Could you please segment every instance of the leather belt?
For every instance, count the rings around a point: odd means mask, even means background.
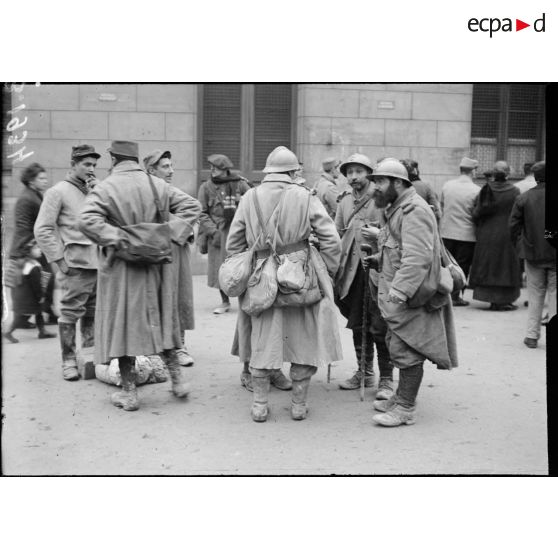
[[[277,246],[275,251],[278,255],[282,255],[287,254],[298,251],[307,249],[309,245],[308,239],[307,239],[294,243],[282,246]],[[264,249],[262,250],[256,251],[256,258],[261,259],[269,257],[272,254],[271,249]]]

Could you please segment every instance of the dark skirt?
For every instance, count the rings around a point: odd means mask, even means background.
[[[483,286],[478,286],[474,288],[473,295],[473,299],[476,300],[500,305],[513,303],[520,295],[520,289],[517,287],[484,286]]]
[[[25,315],[34,315],[42,311],[42,307],[38,300],[32,287],[28,276],[23,276],[22,284],[16,287],[11,290],[13,309],[14,313]]]

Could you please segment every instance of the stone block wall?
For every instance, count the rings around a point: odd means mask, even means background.
[[[190,84],[103,84],[33,85],[25,85],[21,94],[12,94],[12,106],[27,105],[17,115],[28,120],[18,132],[26,129],[25,152],[35,151],[32,156],[12,165],[12,174],[3,173],[2,189],[4,224],[4,241],[9,244],[13,227],[13,205],[22,187],[19,181],[21,169],[32,162],[40,162],[47,170],[50,185],[64,178],[70,165],[71,146],[81,143],[91,143],[102,156],[97,167],[97,176],[101,179],[107,175],[110,164],[107,149],[113,139],[133,140],[139,143],[141,157],[157,147],[172,151],[175,173],[172,184],[192,195],[197,196],[197,172],[195,166],[197,155],[197,134],[196,123],[197,101],[197,86]],[[195,273],[205,273],[206,259],[193,249],[196,254],[193,258],[192,266]],[[4,167],[10,162],[4,157]]]
[[[333,156],[343,159],[354,152],[361,152],[370,157],[373,162],[382,156],[393,156],[399,158],[412,158],[418,161],[422,177],[430,182],[438,192],[444,182],[457,174],[460,159],[469,154],[473,88],[471,84],[303,84],[298,87],[297,151],[304,164],[307,181],[313,183],[319,175],[322,159]]]
[[[112,139],[124,139],[138,141],[140,148],[140,158],[154,148],[165,148],[172,152],[175,171],[173,184],[194,196],[197,191],[195,162],[197,150],[197,132],[195,124],[197,105],[197,86],[190,84],[134,84],[130,85],[112,84],[92,84],[46,85],[25,85],[20,97],[14,93],[12,103],[13,107],[23,103],[27,106],[19,114],[27,117],[27,124],[21,129],[27,131],[26,152],[34,151],[34,155],[21,162],[13,164],[12,177],[6,179],[3,185],[3,197],[15,197],[20,189],[19,176],[21,168],[34,161],[41,163],[47,170],[51,185],[63,178],[69,168],[71,147],[79,143],[92,143],[102,156],[98,164],[97,176],[102,179],[106,176],[111,161],[106,151]]]

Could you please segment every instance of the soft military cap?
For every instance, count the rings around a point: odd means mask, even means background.
[[[120,140],[115,140],[111,142],[111,147],[107,151],[113,155],[119,155],[121,156],[139,158],[139,152],[138,143],[130,141]]]
[[[150,167],[157,165],[161,159],[166,158],[171,159],[171,155],[170,151],[165,151],[158,149],[147,154],[147,155],[143,160],[144,166],[146,170]]]
[[[217,168],[221,170],[225,170],[232,169],[234,166],[232,162],[226,155],[220,154],[211,154],[207,159],[209,163],[213,165]]]
[[[322,163],[323,171],[328,172],[332,170],[337,167],[340,163],[340,161],[334,157],[330,157],[323,160]]]
[[[100,154],[96,153],[95,149],[92,145],[84,144],[80,144],[82,145],[73,146],[72,151],[71,158],[74,159],[89,157],[100,158],[101,156]]]
[[[478,168],[479,164],[478,160],[471,159],[467,157],[464,157],[461,161],[459,165],[460,168],[469,169],[474,169]]]

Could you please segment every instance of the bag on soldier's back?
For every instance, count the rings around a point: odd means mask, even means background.
[[[114,225],[118,227],[123,233],[119,245],[115,247],[114,256],[124,260],[131,264],[142,265],[164,264],[172,262],[171,230],[168,221],[169,216],[168,211],[163,211],[160,201],[151,176],[147,174],[154,198],[157,211],[157,222],[145,222],[132,225],[122,225],[113,221]]]
[[[220,267],[218,272],[219,284],[222,291],[230,297],[237,297],[243,294],[246,290],[248,286],[248,282],[252,273],[253,263],[253,248],[243,252],[237,253],[227,257]]]
[[[318,302],[323,298],[323,294],[319,286],[318,277],[310,253],[310,244],[306,250],[300,250],[280,256],[281,262],[278,268],[277,273],[278,292],[277,297],[274,303],[274,307],[301,307],[313,305]]]
[[[170,229],[168,223],[140,223],[135,225],[121,226],[120,228],[124,233],[124,237],[115,251],[115,256],[132,264],[141,265],[148,265],[170,263],[172,262],[172,253]]]
[[[241,309],[249,315],[254,316],[258,315],[272,306],[277,296],[278,291],[277,276],[277,261],[275,255],[272,254],[267,257],[257,259],[255,268],[249,278],[247,288],[240,302]]]

